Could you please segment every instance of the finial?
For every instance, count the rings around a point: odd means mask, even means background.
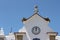
[[[38,6],[36,4],[34,7],[34,13],[38,13],[39,11],[38,10]]]
[[[3,28],[0,28],[0,35],[4,35],[4,31]]]
[[[11,26],[10,33],[12,33],[12,28]]]

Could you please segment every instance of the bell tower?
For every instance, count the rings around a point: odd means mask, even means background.
[[[57,34],[57,32],[54,32],[49,26],[48,24],[50,23],[50,19],[48,18],[43,17],[43,16],[39,15],[39,10],[38,10],[38,6],[37,5],[34,6],[34,12],[33,15],[28,18],[23,18],[22,21],[24,25],[24,28],[22,28],[22,30],[20,30],[20,33],[15,33],[16,40],[20,38],[21,40],[26,40],[24,39],[24,35],[26,35],[25,37],[29,40],[55,40],[55,38]],[[19,35],[16,34],[19,34]],[[26,31],[24,32],[24,31]],[[35,0],[36,1],[36,0]],[[21,34],[22,34],[22,35]],[[20,35],[20,36],[19,35]]]
[[[48,18],[43,17],[40,15],[39,14],[38,6],[36,4],[34,7],[34,14],[28,18],[23,18],[22,21],[24,23],[26,31],[26,35],[28,35],[29,40],[53,40],[51,39],[55,40],[55,38],[57,34],[57,32],[54,32],[48,25],[50,21],[50,19]]]

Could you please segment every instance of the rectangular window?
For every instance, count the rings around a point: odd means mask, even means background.
[[[55,36],[53,35],[51,35],[50,38],[50,40],[55,40]]]
[[[17,40],[23,40],[23,35],[17,35]]]

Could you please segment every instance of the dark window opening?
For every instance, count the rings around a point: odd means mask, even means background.
[[[35,38],[32,40],[41,40],[39,38]]]

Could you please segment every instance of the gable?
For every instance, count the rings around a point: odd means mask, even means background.
[[[50,23],[50,19],[49,18],[45,18],[38,14],[39,13],[34,13],[33,15],[28,18],[23,18],[22,21],[23,22],[28,20],[34,16],[37,15],[46,21],[49,21]]]
[[[37,37],[41,39],[42,40],[46,39],[45,40],[48,38],[48,35],[45,33],[49,32],[53,32],[53,31],[48,25],[47,21],[42,17],[37,14],[35,14],[29,18],[25,21],[24,20],[25,24],[24,25],[26,29],[27,33],[32,40],[34,36],[36,39]],[[32,33],[32,28],[36,26],[40,28],[40,32],[37,36]],[[40,35],[40,36],[39,37],[39,35]],[[46,36],[46,37],[45,38],[45,36]],[[42,37],[43,37],[43,38],[42,39]]]

